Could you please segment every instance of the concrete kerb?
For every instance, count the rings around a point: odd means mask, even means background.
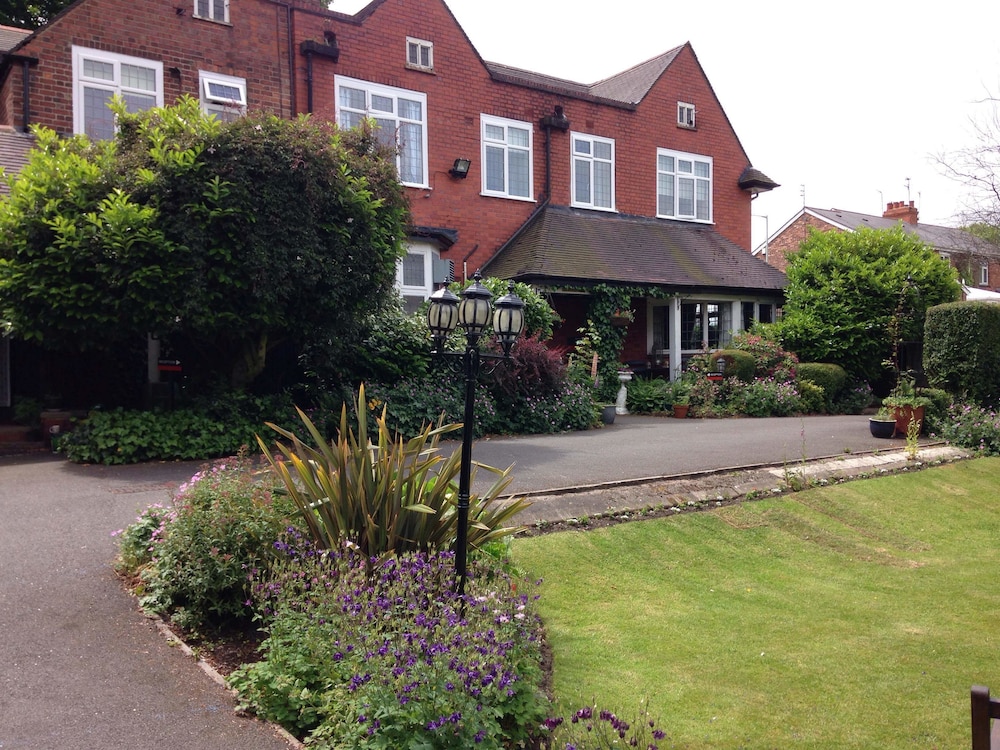
[[[527,497],[533,504],[517,517],[521,525],[541,528],[547,525],[624,514],[644,512],[653,509],[672,509],[676,511],[703,507],[707,503],[723,504],[756,497],[777,495],[795,489],[918,469],[972,457],[971,452],[941,444],[921,445],[913,459],[905,448],[870,453],[829,456],[783,464],[761,464],[663,476],[655,476],[581,486],[519,493],[511,497]]]

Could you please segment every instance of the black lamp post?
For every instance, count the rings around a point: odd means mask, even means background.
[[[428,324],[433,340],[432,355],[460,359],[465,382],[464,418],[458,501],[457,505],[458,519],[455,548],[459,595],[464,596],[467,568],[468,524],[469,512],[476,383],[483,359],[509,361],[511,348],[524,328],[524,303],[514,292],[514,283],[510,282],[508,293],[491,306],[492,293],[481,282],[481,276],[477,271],[473,284],[461,292],[461,299],[445,287],[431,295],[428,313]],[[492,319],[492,329],[502,347],[503,355],[480,352],[479,340],[486,333]],[[444,351],[447,336],[459,326],[465,334],[464,351]]]

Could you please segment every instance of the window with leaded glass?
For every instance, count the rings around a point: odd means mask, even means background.
[[[74,132],[87,135],[94,140],[109,140],[114,137],[116,128],[114,116],[108,106],[114,96],[121,96],[129,113],[137,112],[163,105],[162,84],[162,62],[74,46],[72,50],[74,85]]]
[[[712,158],[690,154],[659,149],[657,153],[657,216],[662,217],[704,222],[710,222],[712,218],[711,198],[712,194]]]
[[[337,121],[342,128],[352,128],[361,125],[365,118],[371,118],[376,124],[378,138],[384,143],[395,148],[397,153],[396,159],[400,180],[403,184],[418,187],[427,187],[427,106],[425,94],[338,76],[336,80],[337,98]]]

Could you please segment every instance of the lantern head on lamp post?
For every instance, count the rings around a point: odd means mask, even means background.
[[[481,282],[481,275],[477,272],[471,285],[461,292],[461,299],[444,287],[430,296],[428,312],[428,326],[432,336],[434,356],[460,361],[465,381],[464,419],[457,512],[458,520],[455,545],[457,589],[460,596],[464,596],[467,572],[468,520],[470,506],[471,456],[474,427],[475,388],[483,359],[509,362],[511,349],[524,327],[524,302],[514,292],[514,283],[510,282],[508,293],[491,306],[492,294]],[[480,351],[479,342],[491,324],[504,354],[494,354]],[[464,351],[445,351],[447,337],[458,327],[465,335]]]

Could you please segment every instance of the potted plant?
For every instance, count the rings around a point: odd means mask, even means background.
[[[883,407],[869,420],[871,436],[878,438],[892,438],[896,430],[896,423],[895,419],[889,412],[887,408]]]
[[[601,422],[606,425],[610,425],[614,423],[616,412],[616,403],[601,403],[599,406]]]
[[[627,326],[629,323],[634,322],[635,316],[633,311],[629,309],[620,309],[613,312],[610,319],[612,326],[619,327]]]
[[[672,388],[672,404],[673,416],[676,418],[687,418],[690,406],[689,402],[690,396],[690,384],[683,381],[674,381]]]
[[[931,404],[930,399],[917,393],[912,374],[908,373],[900,376],[895,388],[883,399],[882,404],[895,419],[895,434],[907,435],[912,421],[923,423],[925,408]]]

